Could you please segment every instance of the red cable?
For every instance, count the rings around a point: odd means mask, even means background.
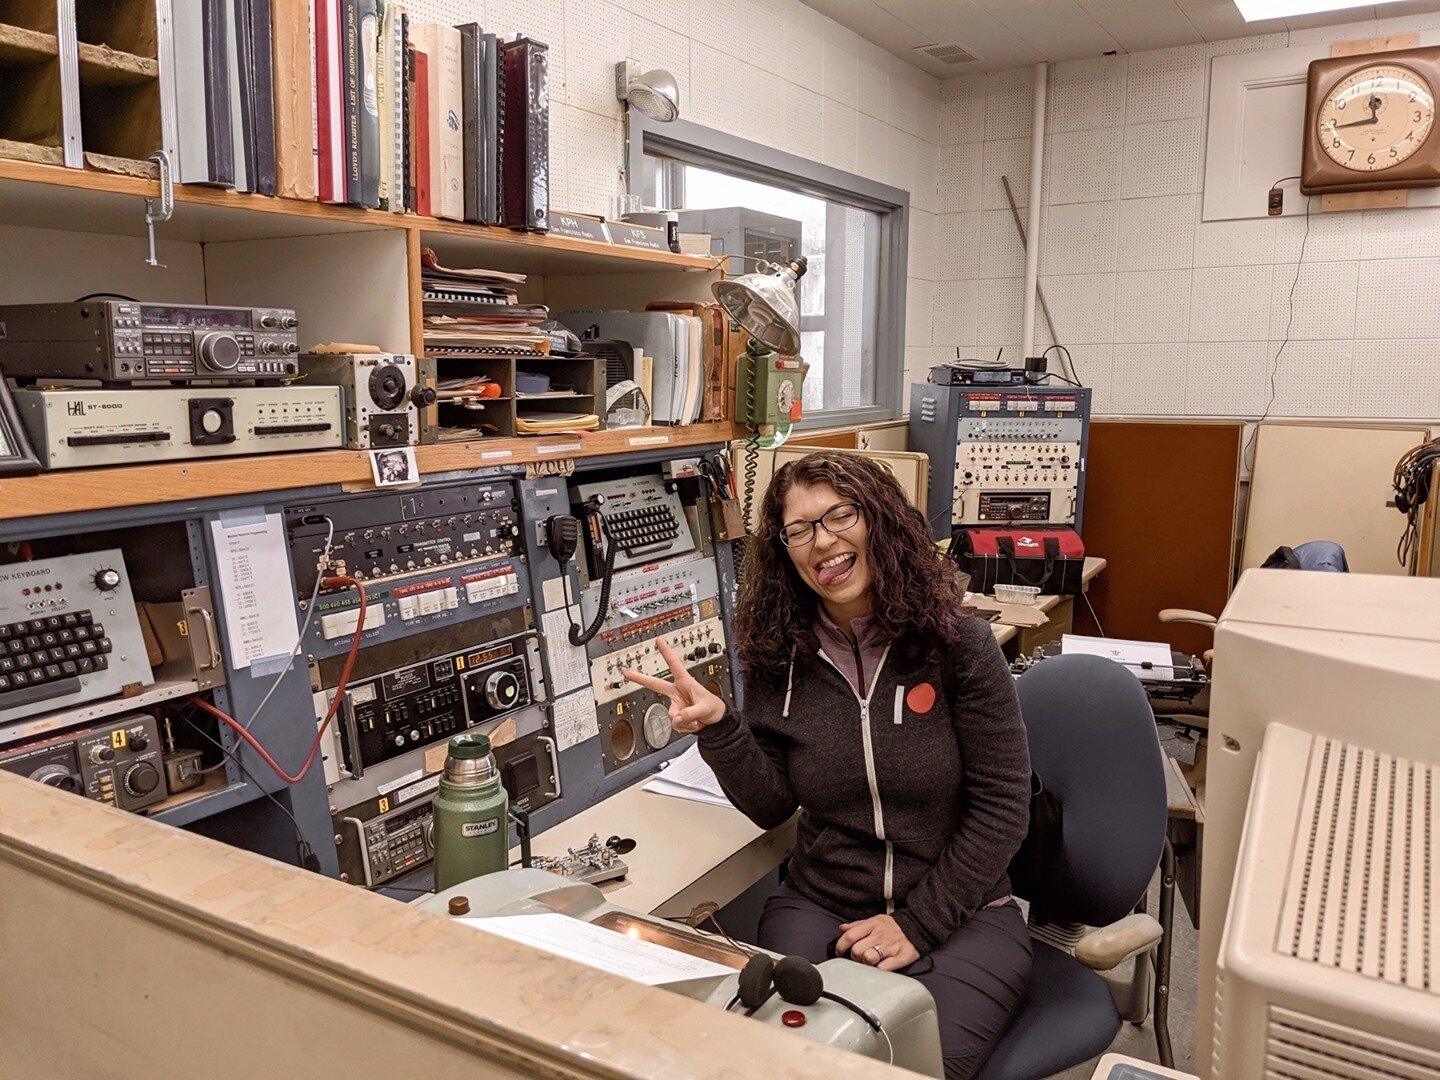
[[[307,775],[315,760],[326,730],[333,719],[344,695],[358,654],[361,637],[365,628],[365,618],[368,602],[366,591],[362,582],[348,575],[325,578],[322,582],[322,587],[333,588],[347,585],[356,589],[359,595],[358,621],[334,696],[303,765],[297,775],[288,774],[245,727],[232,717],[203,699],[193,699],[194,703],[228,725],[255,750],[275,773],[290,784],[298,783]]]

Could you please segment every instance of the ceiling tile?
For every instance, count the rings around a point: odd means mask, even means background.
[[[979,70],[993,71],[1040,62],[1046,57],[971,0],[894,0],[884,9],[924,34],[926,44],[957,42],[980,57]]]
[[[1073,0],[979,0],[980,5],[996,19],[1049,60],[1056,61],[1096,56],[1119,48],[1119,43]]]
[[[1115,39],[1126,52],[1133,52],[1190,44],[1199,44],[1204,40],[1172,0],[1077,0],[1080,6]]]

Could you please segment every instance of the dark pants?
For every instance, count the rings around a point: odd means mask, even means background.
[[[965,1080],[977,1072],[1006,1029],[1023,996],[1031,972],[1032,946],[1022,915],[1014,903],[978,912],[942,945],[899,973],[914,976],[931,994],[936,1004],[946,1080]],[[840,935],[839,925],[843,920],[783,885],[766,903],[758,926],[758,944],[769,951],[790,955],[801,955],[817,965],[826,959],[826,946]]]

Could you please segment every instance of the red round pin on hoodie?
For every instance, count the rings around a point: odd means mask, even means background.
[[[906,696],[906,704],[911,711],[918,714],[928,713],[934,706],[936,698],[935,688],[930,683],[922,683],[911,687]]]

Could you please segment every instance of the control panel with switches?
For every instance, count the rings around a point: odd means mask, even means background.
[[[928,454],[931,463],[929,501],[935,537],[948,537],[955,527],[1015,523],[1081,526],[1089,429],[1090,389],[1042,385],[1008,388],[925,384],[911,387],[910,449]],[[948,522],[943,507],[951,506]]]
[[[603,766],[606,774],[664,749],[677,737],[669,717],[669,701],[662,696],[627,682],[630,693],[607,699],[599,706],[599,723]],[[733,706],[733,693],[728,661],[723,652],[711,653],[707,645],[697,645],[682,652],[689,673],[729,706]]]
[[[98,727],[8,749],[0,755],[0,768],[60,789],[73,792],[127,811],[139,811],[168,798],[161,742],[155,718],[147,714],[129,714]]]
[[[588,646],[591,656],[599,655],[659,636],[670,634],[719,615],[717,570],[713,558],[697,555],[659,565],[648,565],[614,576],[609,593],[608,613],[597,635]],[[597,582],[581,593],[582,621],[588,626],[593,619],[603,590]]]
[[[467,648],[352,680],[323,747],[325,772],[329,782],[363,777],[366,769],[414,750],[440,742],[470,727],[496,720],[532,702],[527,637]],[[334,690],[314,694],[317,720],[323,720]]]
[[[628,668],[655,676],[669,678],[668,668],[652,637],[598,657],[591,662],[591,679],[597,703],[604,704],[625,696],[633,691],[635,685],[625,680],[623,674]],[[726,650],[726,640],[722,620],[717,616],[676,632],[659,635],[677,652],[688,667],[704,662],[724,659]]]

